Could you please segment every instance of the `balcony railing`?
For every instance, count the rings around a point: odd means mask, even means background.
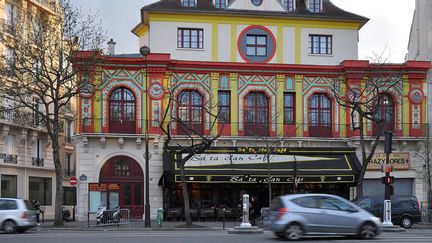
[[[28,127],[40,129],[45,129],[45,125],[44,121],[35,118],[35,116],[30,112],[19,112],[12,110],[2,110],[0,107],[0,120],[2,120],[5,122],[19,126],[26,127]]]
[[[52,11],[55,9],[55,0],[33,0],[33,1],[42,6]]]
[[[74,176],[75,176],[75,170],[73,169],[64,169],[64,175],[69,177]]]
[[[5,164],[6,163],[13,164],[17,164],[18,158],[18,156],[17,155],[9,154],[0,154],[0,160],[3,160]]]
[[[348,138],[360,136],[359,129],[352,129],[352,124],[329,124],[321,125],[317,124],[301,123],[288,124],[278,123],[269,124],[247,123],[223,123],[219,122],[216,131],[222,130],[222,136],[268,137],[305,137],[328,138]],[[110,123],[108,119],[100,118],[88,118],[77,122],[79,125],[78,130],[78,134],[118,134],[141,135],[145,134],[145,120],[143,119],[125,122],[120,127],[117,123],[114,128],[110,127]],[[394,137],[426,137],[426,124],[420,123],[402,123],[391,126]],[[210,128],[212,124],[199,123],[192,123],[191,130],[196,131],[195,135],[200,134],[207,135],[211,134]],[[171,131],[171,135],[185,135],[192,134],[189,129],[183,129],[184,125],[176,124],[172,124]],[[364,132],[366,137],[374,137],[376,134],[376,124],[366,123]],[[158,121],[149,121],[149,133],[163,135],[162,131],[160,130]],[[386,129],[390,128],[386,125]]]
[[[38,158],[32,157],[32,166],[43,167],[44,165],[44,158]]]

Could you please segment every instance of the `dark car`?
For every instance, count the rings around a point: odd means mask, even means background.
[[[421,222],[421,213],[418,202],[416,197],[391,197],[391,210],[392,212],[391,216],[393,225],[399,225],[405,228],[410,228],[414,222],[415,223]],[[368,211],[379,218],[383,219],[384,201],[384,197],[363,197],[355,202],[358,206]]]

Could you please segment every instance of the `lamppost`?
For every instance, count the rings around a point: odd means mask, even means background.
[[[151,227],[150,215],[149,188],[149,136],[148,131],[149,125],[148,127],[149,120],[148,122],[149,117],[148,112],[149,114],[149,105],[148,78],[148,73],[147,56],[150,52],[150,48],[147,46],[142,46],[139,51],[142,56],[144,56],[145,62],[145,85],[146,89],[145,116],[145,209],[145,213],[144,211],[145,217],[145,227]]]

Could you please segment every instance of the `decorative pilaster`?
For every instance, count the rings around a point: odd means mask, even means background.
[[[402,102],[403,118],[403,136],[409,136],[410,132],[410,124],[413,122],[409,119],[411,118],[410,111],[410,104],[409,97],[410,85],[408,75],[403,75],[402,79],[403,85],[403,104]]]
[[[231,106],[232,108],[230,113],[231,115],[231,136],[238,136],[238,125],[239,120],[238,117],[239,113],[238,100],[238,73],[231,73],[230,76],[230,80],[231,86],[230,84],[231,92]]]
[[[299,137],[303,137],[303,122],[304,124],[303,117],[303,112],[304,108],[303,99],[303,76],[301,75],[295,75],[295,88],[296,96],[295,94],[296,100],[296,112],[296,136]]]
[[[283,126],[284,120],[284,105],[283,107],[284,101],[284,88],[285,76],[283,75],[278,75],[276,76],[277,82],[277,109],[277,113],[275,117],[277,125],[276,128],[276,136],[283,136],[284,134],[283,128],[285,127]]]
[[[219,73],[211,73],[211,110],[212,114],[218,114],[218,89],[219,77]],[[210,117],[210,123],[216,122],[215,126],[213,128],[210,132],[212,136],[216,136],[217,135],[219,130],[217,121],[214,121],[215,118],[211,116]]]

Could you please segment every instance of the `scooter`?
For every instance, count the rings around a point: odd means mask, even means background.
[[[103,217],[105,216],[104,212],[106,211],[106,207],[104,206],[99,206],[96,213],[96,224],[98,225],[102,223],[106,223],[106,219]]]
[[[112,219],[113,223],[119,223],[121,218],[120,208],[118,207],[116,207],[112,210],[114,210],[114,212],[112,216]]]

